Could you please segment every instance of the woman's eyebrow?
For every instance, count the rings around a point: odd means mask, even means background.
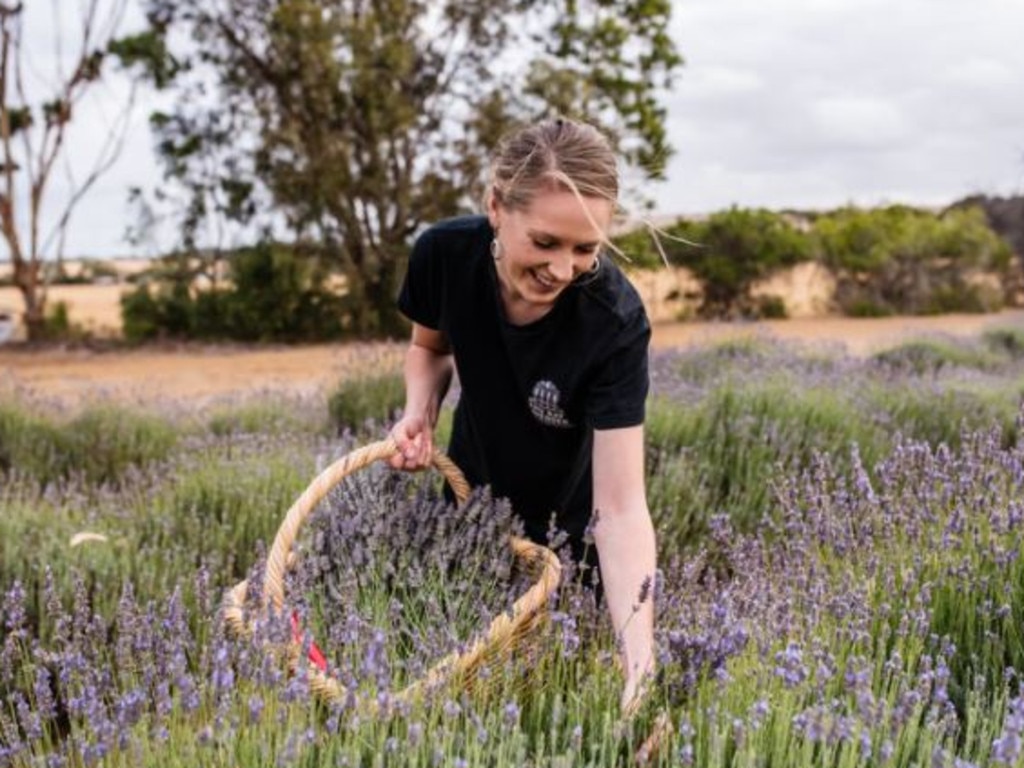
[[[534,239],[546,241],[556,244],[561,244],[562,238],[556,236],[545,232],[534,230],[528,230],[527,232],[530,237]],[[575,243],[576,246],[592,248],[601,245],[599,240]]]

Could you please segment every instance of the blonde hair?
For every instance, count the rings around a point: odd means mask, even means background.
[[[507,135],[500,143],[492,161],[487,194],[499,204],[509,209],[522,210],[529,206],[538,192],[560,186],[578,197],[604,199],[616,205],[619,191],[619,175],[616,155],[607,138],[591,125],[563,118],[556,118],[542,121]]]
[[[590,124],[560,117],[542,121],[506,135],[500,142],[491,163],[489,180],[484,198],[486,210],[489,198],[508,209],[523,210],[529,207],[537,193],[559,187],[572,193],[582,203],[584,198],[593,198],[609,201],[618,214],[623,213],[619,204],[619,171],[616,153],[607,137]],[[671,264],[660,241],[664,237],[698,247],[703,246],[672,235],[653,225],[647,217],[638,220],[648,231],[665,265]],[[611,241],[610,233],[602,232],[604,245],[627,262],[632,260]],[[590,219],[596,230],[602,230],[598,223]],[[583,205],[589,219],[589,210]]]

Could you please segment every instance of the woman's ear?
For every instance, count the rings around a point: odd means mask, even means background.
[[[486,213],[492,228],[496,232],[500,230],[501,219],[502,215],[502,208],[498,196],[495,191],[492,189],[488,191],[486,199]]]

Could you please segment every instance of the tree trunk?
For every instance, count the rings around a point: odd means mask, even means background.
[[[27,335],[27,340],[31,342],[36,342],[45,338],[45,318],[43,310],[39,304],[31,308],[27,308],[23,315],[23,321],[25,324]]]
[[[44,288],[40,285],[39,276],[40,266],[38,262],[23,262],[15,262],[13,279],[23,298],[24,308],[22,319],[26,329],[28,341],[39,341],[45,336],[45,316],[46,296]]]
[[[369,276],[356,269],[349,270],[346,276],[348,287],[348,297],[351,308],[351,331],[357,336],[364,339],[387,338],[404,338],[408,333],[409,323],[399,311],[397,305],[400,271],[404,266],[404,260],[400,263],[386,257],[381,259],[381,267]]]
[[[377,327],[376,336],[384,338],[405,338],[409,332],[409,321],[399,312],[397,302],[398,285],[395,276],[395,265],[392,263],[384,270],[381,279],[368,285],[367,296],[368,304],[375,308]]]
[[[352,301],[351,306],[352,332],[360,339],[403,338],[408,334],[409,323],[398,310],[396,292],[387,287],[380,281],[371,283],[362,281],[360,287],[351,286],[349,296]]]

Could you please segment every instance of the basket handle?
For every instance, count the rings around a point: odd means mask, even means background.
[[[392,437],[367,445],[340,458],[320,473],[293,504],[280,527],[268,554],[264,578],[263,593],[264,605],[271,604],[276,611],[282,610],[284,605],[284,577],[290,552],[299,530],[316,506],[334,486],[347,476],[379,460],[387,459],[399,453],[397,446]],[[456,464],[435,447],[432,457],[432,464],[447,480],[460,504],[465,502],[470,492],[470,486]]]

